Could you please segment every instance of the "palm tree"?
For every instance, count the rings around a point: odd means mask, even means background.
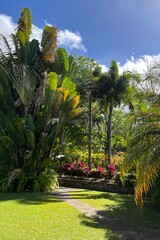
[[[88,137],[88,163],[90,170],[92,166],[92,102],[97,100],[96,99],[97,86],[96,83],[97,77],[100,73],[100,69],[94,59],[85,58],[82,56],[71,55],[69,58],[69,70],[68,75],[72,77],[73,80],[76,84],[78,93],[81,95],[81,104],[86,105],[87,105],[87,109],[88,129],[87,133]]]
[[[147,95],[143,97],[143,102],[146,102],[146,108],[141,109],[131,113],[130,120],[130,130],[128,136],[127,157],[123,164],[122,171],[122,178],[124,173],[129,171],[135,168],[136,174],[136,180],[137,178],[135,189],[135,203],[141,207],[143,206],[143,195],[148,193],[150,189],[155,187],[156,180],[158,180],[160,175],[160,115],[160,99],[159,95],[153,95],[153,91],[150,96],[147,89]],[[159,187],[156,192],[158,199],[160,194]]]
[[[98,82],[99,94],[99,98],[103,100],[104,104],[108,106],[108,118],[106,123],[107,127],[107,145],[106,154],[108,154],[108,160],[109,164],[111,163],[112,155],[112,122],[113,108],[120,104],[122,101],[127,91],[130,77],[129,73],[123,73],[123,75],[119,75],[118,70],[118,65],[116,61],[112,61],[108,72],[101,75]]]

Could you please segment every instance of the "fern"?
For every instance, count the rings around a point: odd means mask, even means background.
[[[49,191],[47,192],[53,191],[58,184],[57,177],[57,176],[54,171],[52,171],[48,173],[44,172],[40,173],[40,174],[37,178],[37,180],[39,183],[41,191]]]

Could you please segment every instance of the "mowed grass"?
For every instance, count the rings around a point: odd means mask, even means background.
[[[150,202],[146,199],[144,202],[144,208],[141,210],[139,209],[135,206],[134,197],[133,195],[123,194],[111,193],[95,191],[85,190],[81,189],[83,190],[79,190],[72,192],[70,192],[70,196],[71,194],[73,198],[81,199],[80,200],[91,205],[99,210],[105,210],[107,215],[117,219],[122,220],[128,224],[129,224],[137,228],[143,229],[160,231],[160,211],[158,211],[150,206]]]
[[[52,194],[34,193],[0,193],[0,239],[5,240],[92,240],[96,240],[113,239],[117,240],[122,238],[113,232],[108,229],[103,229],[97,222],[96,227],[93,227],[94,223],[93,220],[86,218],[80,214],[77,210],[73,208],[66,203],[61,201],[53,196]],[[89,223],[86,226],[82,223],[84,219]]]

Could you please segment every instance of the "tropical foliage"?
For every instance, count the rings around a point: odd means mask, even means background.
[[[102,73],[100,68],[94,60],[73,54],[68,57],[66,50],[58,47],[57,38],[58,31],[56,27],[45,26],[40,44],[36,39],[31,40],[32,24],[32,17],[29,9],[24,8],[21,13],[15,33],[8,39],[1,35],[0,44],[0,123],[0,191],[49,191],[55,188],[58,180],[55,171],[62,162],[57,156],[64,153],[63,160],[62,173],[67,173],[71,175],[96,176],[101,177],[107,175],[111,178],[116,172],[115,165],[122,169],[122,175],[127,171],[130,179],[135,186],[135,200],[137,205],[143,206],[143,195],[148,193],[153,187],[152,199],[158,206],[160,193],[159,187],[160,171],[160,126],[159,65],[150,68],[143,82],[138,75],[127,72],[120,75],[118,71],[118,65],[116,61],[112,61],[108,72]],[[125,104],[129,105],[127,114],[122,108]],[[127,149],[126,158],[122,152]],[[125,182],[126,177],[122,176]],[[116,175],[120,182],[120,177]]]
[[[34,39],[30,42],[31,26],[31,15],[29,9],[23,9],[18,24],[15,34],[11,34],[11,45],[4,36],[2,36],[3,48],[0,53],[0,99],[1,103],[0,110],[0,159],[1,165],[0,170],[1,176],[0,191],[22,191],[27,189],[36,191],[51,190],[56,186],[56,175],[53,169],[53,160],[52,156],[62,129],[69,121],[81,113],[82,109],[77,107],[79,103],[79,97],[76,91],[76,86],[66,74],[68,69],[68,58],[65,49],[57,49],[57,29],[54,27],[46,26],[44,29],[40,48],[39,41]]]
[[[124,73],[120,76],[118,70],[118,65],[116,61],[112,61],[108,72],[103,74],[102,73],[98,82],[99,88],[99,93],[101,100],[102,98],[103,104],[107,106],[108,108],[108,115],[106,123],[107,127],[106,126],[107,132],[107,147],[106,152],[108,155],[108,159],[109,163],[111,163],[112,157],[112,123],[113,109],[121,103],[127,93],[127,92],[129,85],[129,81],[131,77],[130,73]]]
[[[150,189],[154,187],[154,184],[160,173],[160,145],[159,141],[160,135],[160,105],[159,96],[155,96],[150,102],[144,111],[138,111],[131,115],[131,126],[129,134],[128,145],[128,158],[124,161],[123,166],[123,170],[128,171],[135,168],[136,172],[136,180],[137,178],[135,189],[135,200],[137,204],[141,206],[144,204],[142,199],[144,194],[147,194]]]

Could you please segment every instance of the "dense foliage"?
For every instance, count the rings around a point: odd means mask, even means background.
[[[135,200],[138,205],[143,206],[143,195],[152,190],[152,201],[156,206],[160,206],[159,200],[160,192],[159,188],[160,168],[160,143],[160,129],[159,64],[150,69],[143,81],[137,75],[127,72],[120,75],[118,71],[118,65],[117,61],[112,61],[108,72],[103,73],[95,60],[72,54],[69,58],[65,49],[57,47],[57,28],[46,25],[43,31],[41,43],[34,39],[30,41],[32,18],[29,9],[23,8],[15,33],[11,35],[9,40],[2,35],[0,41],[1,46],[0,53],[0,99],[1,103],[0,110],[0,191],[22,191],[26,190],[39,191],[50,191],[57,185],[56,171],[63,162],[57,156],[62,154],[64,159],[60,172],[71,175],[79,175],[87,177],[111,177],[116,173],[115,164],[118,171],[122,169],[122,178],[127,182],[128,177],[135,186]],[[129,105],[128,111],[123,109],[125,104]],[[127,150],[126,159],[122,152]],[[117,173],[118,182],[121,178]],[[124,172],[130,172],[124,176]]]
[[[34,39],[30,42],[31,24],[31,15],[29,9],[23,9],[19,20],[17,29],[15,33],[11,35],[12,45],[8,42],[6,38],[2,36],[3,48],[0,54],[0,99],[1,103],[0,110],[0,175],[1,179],[0,186],[0,191],[23,191],[27,189],[37,191],[52,190],[56,184],[56,175],[53,169],[53,164],[52,155],[56,146],[60,134],[64,126],[72,119],[81,113],[83,109],[77,108],[79,100],[76,90],[76,86],[66,74],[68,67],[68,58],[65,49],[57,49],[57,29],[53,27],[47,26],[44,29],[40,48],[39,41]]]

